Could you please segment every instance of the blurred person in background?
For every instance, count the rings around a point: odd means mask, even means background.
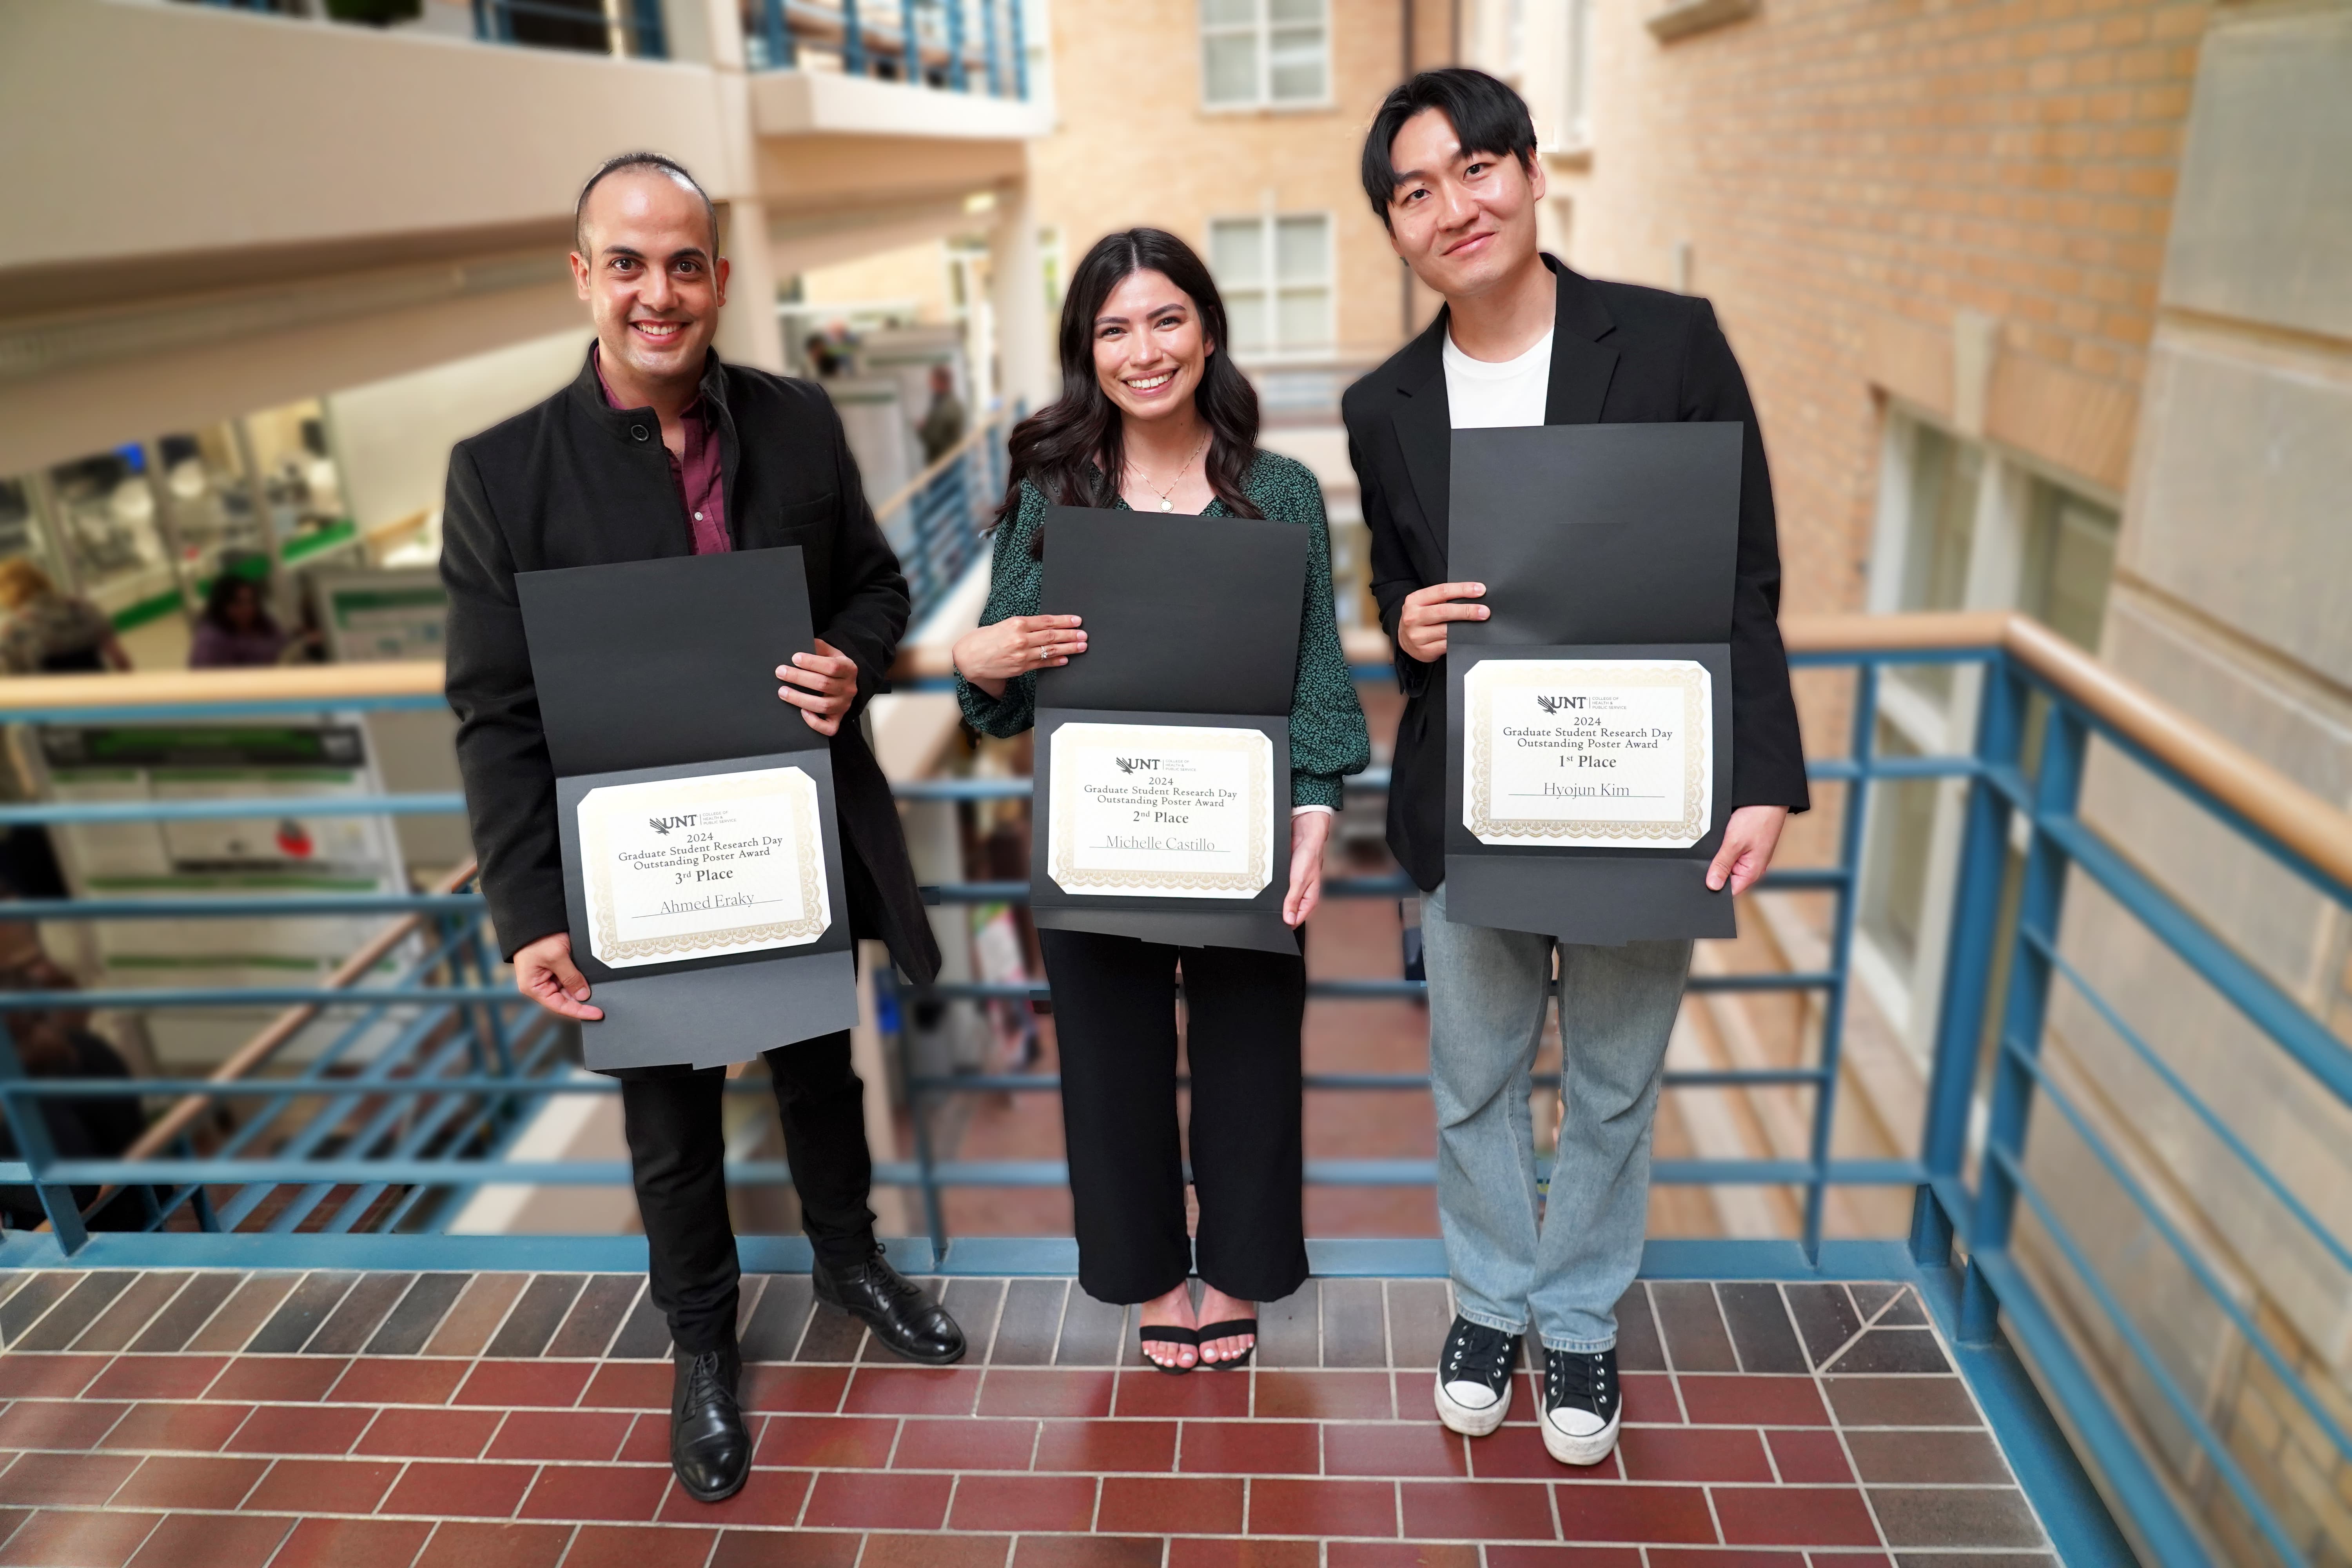
[[[191,668],[271,666],[278,664],[295,643],[315,637],[316,633],[291,634],[282,629],[265,605],[265,582],[232,570],[225,563],[211,586],[194,635],[189,659]]]
[[[811,332],[804,341],[803,351],[810,374],[820,379],[830,379],[841,374],[846,367],[846,356],[822,332]]]
[[[1301,933],[1298,952],[1171,945],[1097,932],[1046,929],[1038,933],[1052,993],[1081,1287],[1100,1301],[1139,1305],[1141,1352],[1164,1372],[1244,1365],[1255,1348],[1256,1302],[1287,1298],[1304,1280],[1301,1041],[1306,987],[1302,927],[1320,897],[1322,854],[1346,776],[1370,762],[1367,727],[1337,634],[1323,496],[1310,469],[1257,447],[1257,395],[1227,353],[1227,314],[1208,269],[1179,237],[1148,227],[1106,237],[1074,271],[1059,331],[1062,397],[1014,428],[982,626],[954,645],[959,698],[971,727],[1002,739],[1034,727],[1038,671],[1083,656],[1087,639],[1076,616],[1041,613],[1045,514],[1049,504],[1277,520],[1309,531],[1290,735],[1292,858],[1283,918]],[[1192,1119],[1187,1141],[1177,1113],[1175,989],[1181,957]],[[1197,1261],[1204,1290],[1197,1313],[1188,1292],[1197,1250],[1187,1226],[1183,1155],[1189,1147],[1198,1203]]]
[[[929,375],[932,401],[918,429],[926,468],[938,461],[962,440],[966,426],[966,411],[954,391],[954,374],[950,365],[935,365]]]
[[[1388,843],[1423,893],[1421,934],[1427,982],[1441,1221],[1458,1313],[1440,1355],[1434,1405],[1446,1427],[1476,1437],[1496,1432],[1507,1415],[1523,1334],[1540,1337],[1538,1420],[1548,1453],[1563,1464],[1597,1465],[1615,1447],[1622,1419],[1613,1307],[1637,1275],[1645,1235],[1652,1139],[1663,1064],[1692,954],[1688,940],[1580,944],[1449,920],[1444,887],[1449,626],[1487,618],[1484,584],[1447,581],[1448,478],[1454,430],[1581,423],[1738,422],[1745,426],[1731,646],[1733,784],[1721,848],[1706,873],[1708,887],[1739,894],[1767,869],[1787,815],[1808,805],[1802,751],[1777,618],[1780,570],[1769,472],[1744,378],[1706,300],[1581,277],[1537,248],[1537,214],[1546,186],[1529,109],[1511,88],[1481,71],[1454,68],[1421,73],[1391,92],[1377,112],[1362,151],[1362,187],[1397,253],[1446,303],[1428,330],[1345,394],[1341,408],[1371,540],[1372,585],[1408,703],[1399,727],[1389,808]],[[1564,1114],[1548,1192],[1538,1198],[1530,1098],[1557,968]]]
[[[0,563],[0,608],[8,614],[5,627],[0,627],[0,661],[12,675],[130,670],[131,663],[108,616],[87,599],[61,594],[46,573],[28,559],[19,557]]]
[[[22,1072],[26,1078],[130,1080],[130,1068],[115,1047],[88,1027],[88,1012],[79,1009],[8,1010],[5,1027]],[[61,1159],[111,1159],[125,1153],[144,1130],[147,1117],[137,1095],[89,1095],[17,1101],[17,1115],[38,1104],[56,1156]],[[71,990],[75,981],[44,953],[37,954],[0,974],[0,992]],[[142,1190],[125,1189],[87,1220],[92,1229],[136,1229],[145,1223],[147,1206]],[[0,1188],[0,1209],[11,1227],[30,1229],[47,1221],[37,1191],[28,1185]],[[0,1158],[21,1159],[13,1126],[0,1120]],[[99,1196],[94,1185],[72,1188],[75,1205],[85,1208]]]

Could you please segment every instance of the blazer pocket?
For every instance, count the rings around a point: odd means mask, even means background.
[[[784,503],[780,510],[778,526],[781,531],[787,533],[833,523],[840,510],[838,494],[830,494],[812,500]]]
[[[783,504],[778,516],[776,538],[780,547],[798,547],[802,552],[812,611],[820,632],[832,615],[832,574],[834,546],[840,508],[837,495]]]

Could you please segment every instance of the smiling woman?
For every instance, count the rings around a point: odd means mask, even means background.
[[[1337,637],[1322,493],[1304,466],[1256,448],[1256,394],[1229,360],[1227,314],[1207,269],[1183,241],[1156,229],[1110,235],[1079,264],[1066,297],[1060,335],[1063,396],[1015,428],[982,625],[958,641],[953,655],[966,721],[989,735],[1012,736],[1034,724],[1038,671],[1084,656],[1087,635],[1073,616],[1042,613],[1044,518],[1048,504],[1265,519],[1309,530],[1289,727],[1293,849],[1283,919],[1301,928],[1320,897],[1322,851],[1345,775],[1369,762],[1365,721]],[[1077,930],[1039,931],[1052,988],[1082,1288],[1100,1300],[1138,1303],[1143,1353],[1168,1373],[1244,1364],[1255,1350],[1255,1301],[1288,1297],[1304,1279],[1300,1047],[1306,973],[1300,952],[1212,946],[1181,948],[1202,1300],[1196,1310],[1186,1282],[1193,1266],[1176,1105],[1175,945]]]
[[[1255,391],[1231,360],[1225,307],[1207,268],[1184,242],[1163,230],[1140,228],[1107,236],[1076,268],[1066,293],[1058,345],[1064,384],[1060,399],[1017,426],[1009,441],[1011,481],[997,517],[1000,526],[1016,515],[1024,480],[1052,504],[1108,507],[1122,497],[1141,510],[1200,512],[1213,500],[1236,517],[1263,515],[1244,489],[1255,451],[1257,408]],[[1031,546],[1042,558],[1042,530]]]

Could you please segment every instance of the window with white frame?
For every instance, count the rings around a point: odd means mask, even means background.
[[[1210,263],[1225,302],[1234,353],[1243,355],[1283,355],[1328,349],[1335,340],[1331,222],[1328,215],[1270,215],[1213,220],[1210,226]]]
[[[1324,104],[1329,98],[1329,35],[1326,0],[1200,0],[1203,102],[1212,109]]]
[[[2086,649],[2097,644],[2114,569],[2118,520],[2114,507],[2000,449],[1900,414],[1891,417],[1884,451],[1880,518],[1872,571],[1871,608],[1882,612],[2012,608],[2030,614]],[[1857,972],[1919,1049],[1940,981],[1941,910],[1948,900],[1964,794],[1950,781],[1905,780],[1873,785],[1858,910]],[[1894,667],[1882,687],[1875,744],[1884,756],[1935,755],[1968,750],[1979,682],[1948,666]]]

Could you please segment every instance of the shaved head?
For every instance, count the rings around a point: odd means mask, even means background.
[[[622,174],[646,174],[667,178],[690,193],[700,204],[708,222],[710,256],[715,259],[719,252],[719,237],[715,208],[707,194],[683,165],[661,153],[641,151],[620,154],[604,162],[587,178],[575,202],[575,249],[585,255],[591,250],[586,240],[587,211],[591,194],[610,176]]]

